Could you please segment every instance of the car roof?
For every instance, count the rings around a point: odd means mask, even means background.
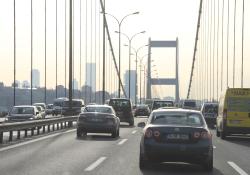
[[[155,110],[151,113],[158,114],[169,112],[174,112],[189,113],[199,113],[200,115],[200,111],[188,109],[176,108],[162,109],[160,108]]]
[[[12,106],[15,107],[19,107],[17,108],[22,107],[29,107],[36,108],[36,106],[26,105],[20,105],[16,106]]]

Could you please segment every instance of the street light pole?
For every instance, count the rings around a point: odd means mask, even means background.
[[[129,94],[128,92],[129,96],[129,100],[131,95],[130,91],[131,92],[130,88],[131,90],[131,53],[132,41],[135,37],[136,36],[140,34],[143,34],[147,31],[143,31],[139,32],[135,34],[131,37],[127,37],[129,36],[124,33],[121,33],[122,34],[128,39],[129,43],[128,47],[129,45]],[[114,31],[117,33],[118,33],[120,32]],[[127,46],[126,44],[125,46]]]
[[[104,12],[101,12],[111,16],[117,21],[119,28],[119,56],[118,60],[119,58],[118,62],[119,66],[118,64],[118,73],[119,77],[120,77],[121,77],[121,26],[123,22],[125,19],[126,18],[129,16],[139,14],[139,12],[137,12],[131,13],[125,16],[119,21],[114,15]],[[120,99],[120,92],[121,88],[120,90],[121,85],[120,78],[119,78],[118,81],[118,96]]]

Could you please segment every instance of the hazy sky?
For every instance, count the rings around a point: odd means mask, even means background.
[[[130,36],[141,31],[145,30],[146,34],[141,34],[135,37],[132,42],[132,46],[136,49],[143,45],[147,44],[149,36],[153,40],[175,40],[178,36],[180,44],[179,52],[180,52],[179,62],[180,93],[182,97],[186,96],[192,60],[197,20],[198,16],[199,0],[106,0],[106,11],[119,19],[128,14],[137,11],[141,14],[128,17],[122,25],[122,32]],[[0,80],[9,86],[13,81],[13,1],[9,0],[0,0],[0,63],[0,68],[1,72],[0,76]],[[30,80],[30,0],[16,0],[16,13],[17,17],[16,21],[17,41],[17,80]],[[86,52],[85,31],[86,21],[85,11],[86,0],[82,0],[82,56],[87,56],[89,62],[91,54],[94,59],[100,55],[101,49],[94,49],[95,45],[99,46],[99,33],[95,34],[94,30],[103,32],[99,27],[99,7],[94,4],[99,4],[99,0],[87,0],[88,6],[88,20],[87,55]],[[41,72],[41,85],[44,81],[44,0],[33,0],[33,29],[34,33],[33,38],[33,48],[34,68],[38,68]],[[47,52],[48,66],[47,70],[48,78],[47,83],[49,87],[55,87],[55,28],[55,4],[56,0],[47,0]],[[175,77],[175,72],[174,66],[175,58],[175,49],[152,49],[152,55],[159,77]],[[58,84],[64,84],[64,31],[64,23],[65,19],[64,6],[64,0],[58,0]],[[76,64],[75,73],[76,77],[79,81],[79,46],[80,40],[79,19],[79,0],[75,0],[75,66]],[[118,29],[117,22],[111,17],[107,16],[109,27],[116,56],[118,56],[118,34],[113,32]],[[128,48],[122,46],[122,75],[128,68]],[[174,87],[167,87],[158,88],[160,96],[174,95]],[[250,85],[250,70],[246,70],[245,75],[245,83]],[[249,43],[249,23],[246,22],[246,43]],[[91,19],[91,2],[93,7],[92,12],[92,20],[96,20],[96,26],[89,27]],[[147,46],[137,54],[141,57],[147,54]],[[127,44],[127,39],[122,36],[122,45]],[[249,16],[249,8],[246,6],[246,16]],[[132,56],[133,61],[132,68],[134,69],[135,65],[134,61],[135,57]],[[82,85],[85,79],[83,74],[82,79]],[[244,54],[249,57],[248,51]],[[146,57],[144,57],[144,64],[146,61]],[[248,60],[245,65],[249,65]],[[92,38],[90,32],[92,30]],[[99,85],[97,82],[97,90]],[[92,50],[92,55],[89,51]],[[249,6],[248,1],[246,5]]]

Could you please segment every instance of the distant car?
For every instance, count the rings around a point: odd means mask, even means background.
[[[66,98],[62,97],[64,98],[58,98],[54,100],[53,105],[53,115],[57,115],[62,114],[62,109],[64,101],[68,101],[70,99]]]
[[[152,106],[152,110],[151,108],[152,111],[159,108],[164,107],[173,107],[174,106],[174,102],[169,100],[154,100]]]
[[[46,107],[46,111],[45,111],[47,115],[53,114],[53,104],[48,104]]]
[[[41,106],[45,112],[46,109],[46,104],[44,103],[34,103],[33,106]]]
[[[115,111],[114,110],[111,106],[105,105],[87,105],[79,116],[77,123],[77,137],[86,136],[88,132],[89,133],[111,133],[113,138],[118,137],[119,135],[119,130],[120,122],[119,118],[115,115]]]
[[[186,109],[190,109],[197,110],[197,105],[196,100],[186,99],[187,100],[183,100],[180,105],[181,108]]]
[[[29,106],[23,105],[21,106],[14,106],[10,111],[8,117],[8,121],[12,122],[16,122],[27,121],[32,120],[41,119],[42,117],[36,106]]]
[[[146,124],[142,122],[137,125],[141,127],[144,127],[143,132],[141,139],[140,146],[139,165],[141,169],[147,167],[150,163],[173,162],[183,162],[188,163],[199,164],[203,166],[207,171],[212,171],[213,167],[213,154],[212,135],[210,132],[202,115],[199,111],[182,109],[160,109],[152,112]]]
[[[134,113],[135,117],[138,116],[149,116],[150,114],[150,110],[148,106],[149,105],[137,105],[135,111],[135,115]]]
[[[41,106],[35,106],[39,112],[42,118],[44,119],[46,115],[46,113],[43,107]]]
[[[81,99],[72,99],[72,107],[70,110],[69,101],[70,100],[65,100],[62,105],[62,109],[61,114],[66,116],[73,115],[79,115],[81,113],[84,106],[84,101]]]
[[[214,128],[214,127],[216,123],[216,119],[218,115],[218,103],[210,103],[206,102],[208,103],[204,103],[201,108],[201,112],[203,115],[205,119],[208,126],[212,128]]]
[[[2,111],[1,113],[0,111],[0,123],[5,123],[3,122],[7,121],[7,117],[8,113],[6,111]]]
[[[116,113],[117,117],[119,117],[121,122],[125,122],[129,123],[130,126],[134,126],[134,118],[133,113],[131,100],[130,99],[120,98],[111,98],[109,101],[109,105],[112,106]]]

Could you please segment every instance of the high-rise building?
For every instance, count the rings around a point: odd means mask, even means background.
[[[33,88],[37,88],[40,87],[40,71],[37,69],[33,69],[32,72],[32,86]]]
[[[91,87],[93,92],[97,91],[96,90],[96,63],[87,63],[86,67],[87,71],[87,75],[86,78],[87,78],[85,84]]]
[[[131,70],[130,73],[130,100],[131,98],[134,103],[135,101],[135,86],[136,72],[135,70]],[[126,70],[125,75],[124,73],[125,87],[125,91],[127,95],[128,98],[129,96],[129,70]]]
[[[30,84],[28,80],[24,80],[22,83],[22,88],[26,88],[24,89],[29,88],[30,88]]]
[[[79,88],[78,89],[79,84],[77,80],[75,78],[73,81],[73,88],[74,90],[78,90]]]

